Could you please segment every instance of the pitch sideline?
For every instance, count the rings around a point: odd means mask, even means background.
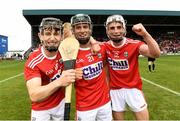
[[[24,74],[25,73],[22,73],[18,74],[14,76],[7,78],[3,80],[0,80],[0,84],[7,81],[7,80],[11,80],[12,79],[20,76]]]
[[[142,80],[144,80],[146,82],[158,87],[163,89],[167,91],[177,95],[180,96],[180,93],[172,90],[168,88],[162,86],[153,82],[142,77],[141,76]]]

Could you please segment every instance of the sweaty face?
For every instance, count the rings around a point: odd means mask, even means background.
[[[42,32],[39,36],[42,41],[42,43],[46,50],[48,50],[50,52],[54,52],[58,51],[58,48],[60,43],[61,37],[61,33],[59,29],[54,29],[54,28],[52,29],[45,29],[44,28],[43,33]]]
[[[106,32],[110,40],[111,39],[113,42],[118,43],[122,41],[124,36],[125,36],[126,31],[125,28],[124,29],[122,23],[118,22],[113,22],[109,24],[108,24]]]
[[[87,23],[82,23],[74,25],[73,30],[74,35],[77,40],[79,41],[79,43],[84,45],[88,43],[91,35],[91,29],[89,24]]]

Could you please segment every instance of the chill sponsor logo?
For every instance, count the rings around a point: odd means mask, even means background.
[[[128,70],[129,68],[129,64],[127,59],[114,59],[108,58],[108,63],[109,61],[110,67],[114,70]]]
[[[102,61],[98,62],[87,66],[85,67],[83,67],[83,76],[85,80],[90,80],[97,77],[98,76],[102,73],[103,63]]]

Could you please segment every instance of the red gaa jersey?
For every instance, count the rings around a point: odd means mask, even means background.
[[[101,45],[101,49],[99,53],[96,55],[92,55],[90,48],[80,48],[80,50],[79,50],[76,62],[76,68],[82,68],[83,70],[83,79],[77,80],[75,81],[76,95],[76,109],[80,111],[84,111],[94,109],[99,107],[105,104],[110,101],[109,92],[109,91],[106,80],[106,76],[103,62],[106,58],[105,54],[105,50],[104,46]]]
[[[127,38],[125,38],[122,40],[123,44],[118,47],[114,47],[112,44],[112,41],[109,41],[105,43],[107,56],[108,60],[109,71],[110,75],[110,87],[111,89],[130,88],[137,88],[141,90],[142,88],[142,81],[140,77],[138,66],[139,47],[144,43],[138,40],[134,40]]]
[[[55,57],[49,58],[44,54],[43,49],[44,48],[40,47],[31,54],[25,65],[24,73],[25,77],[26,82],[27,81],[31,79],[36,77],[40,77],[42,81],[42,85],[46,85],[50,83],[58,78],[60,78],[62,72],[63,66],[60,53],[58,51],[58,53]],[[59,89],[46,99],[40,102],[32,102],[32,109],[35,110],[46,110],[54,107],[57,106],[64,97],[64,88],[61,88]]]

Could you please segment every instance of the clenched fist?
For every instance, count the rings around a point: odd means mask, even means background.
[[[142,36],[143,37],[147,35],[148,33],[144,27],[140,22],[139,24],[137,24],[133,25],[132,30],[133,31],[138,35]]]

